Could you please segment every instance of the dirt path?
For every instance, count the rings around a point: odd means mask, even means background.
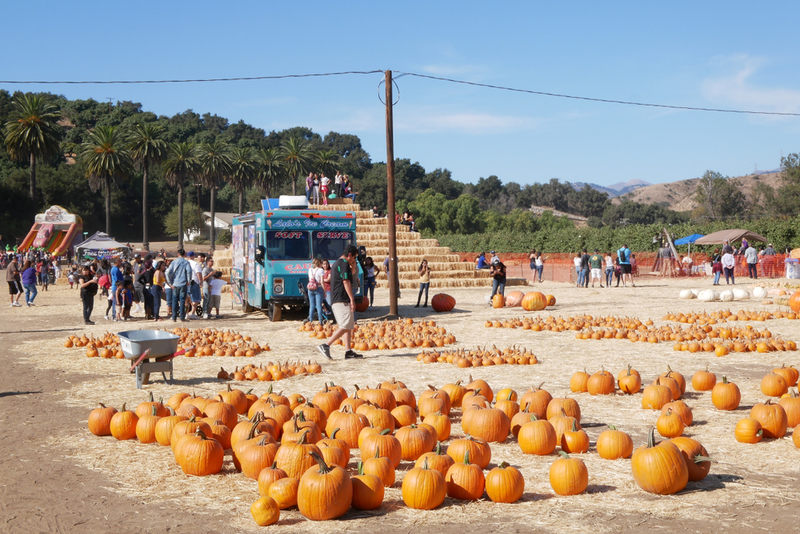
[[[88,358],[61,346],[68,333],[84,331],[76,292],[58,286],[38,296],[36,308],[0,308],[0,335],[5,349],[0,377],[0,454],[3,476],[0,480],[0,532],[258,532],[249,516],[249,505],[255,498],[254,484],[228,467],[221,476],[190,479],[180,474],[166,448],[91,436],[86,429],[86,416],[97,401],[138,403],[151,390],[158,396],[191,389],[206,395],[222,388],[214,377],[219,367],[241,365],[241,359],[210,357],[176,361],[176,386],[156,382],[139,392],[119,361]],[[734,442],[731,428],[750,408],[722,414],[709,407],[708,394],[689,393],[688,398],[698,422],[687,434],[701,440],[718,461],[705,481],[674,497],[654,497],[639,490],[631,480],[629,463],[600,461],[593,449],[583,457],[591,472],[588,493],[574,498],[554,497],[545,474],[552,459],[522,457],[514,440],[493,446],[493,457],[520,466],[526,479],[526,494],[517,505],[498,506],[486,501],[464,504],[448,499],[441,509],[425,513],[414,513],[401,504],[399,484],[387,490],[384,507],[372,514],[350,512],[343,522],[310,523],[294,510],[281,515],[280,532],[370,531],[403,532],[413,530],[455,533],[479,523],[493,532],[578,532],[590,528],[599,532],[631,532],[659,528],[673,532],[750,531],[795,532],[800,516],[797,454],[790,438],[749,447]],[[716,374],[732,376],[743,391],[743,407],[763,400],[757,386],[765,371],[784,362],[800,364],[800,353],[734,354],[724,359],[672,351],[672,345],[603,341],[577,341],[572,334],[484,328],[485,319],[521,317],[521,309],[492,310],[484,301],[485,290],[456,290],[456,312],[443,316],[409,306],[410,294],[401,303],[401,311],[417,318],[431,318],[457,335],[459,347],[523,345],[534,350],[541,364],[527,367],[501,366],[464,370],[445,364],[426,365],[416,362],[417,351],[368,352],[364,362],[323,361],[323,376],[288,379],[278,386],[310,396],[330,379],[351,389],[353,383],[368,384],[394,376],[406,382],[418,396],[428,382],[439,385],[474,374],[497,388],[511,386],[520,393],[541,380],[554,395],[564,395],[572,373],[586,366],[591,372],[604,366],[616,374],[627,361],[633,363],[648,384],[669,363],[687,376],[709,363]],[[585,290],[547,282],[540,287],[560,300],[552,315],[626,315],[659,320],[668,310],[763,309],[759,302],[705,304],[675,298],[685,282],[641,283],[636,290]],[[297,332],[298,322],[269,323],[262,315],[242,316],[225,303],[226,319],[200,325],[241,330],[273,348],[256,362],[315,357],[315,341]],[[607,422],[620,422],[638,446],[654,415],[639,408],[639,399],[619,396],[601,398],[577,395],[592,443]],[[753,325],[800,342],[800,321],[777,320]],[[100,318],[103,309],[98,301],[92,334],[123,329]],[[264,392],[265,384],[241,383],[237,387]],[[153,326],[139,320],[124,325],[125,329]],[[373,316],[385,313],[384,294]],[[334,348],[334,358],[341,358],[341,349]]]

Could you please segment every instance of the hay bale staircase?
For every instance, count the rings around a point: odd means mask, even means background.
[[[396,231],[399,277],[401,289],[415,289],[419,287],[418,267],[423,259],[427,259],[431,270],[431,289],[446,288],[491,287],[492,281],[487,271],[475,271],[473,262],[462,262],[459,256],[446,247],[441,247],[436,239],[423,239],[419,233],[410,231],[406,225],[397,225]],[[374,218],[371,210],[362,210],[358,204],[342,203],[323,205],[311,205],[309,209],[324,210],[349,211],[356,213],[357,243],[366,247],[368,255],[372,257],[378,266],[383,270],[383,262],[388,253],[388,225],[387,218]],[[377,284],[377,288],[388,288],[386,273],[379,273]],[[526,280],[509,278],[506,285],[527,285]]]

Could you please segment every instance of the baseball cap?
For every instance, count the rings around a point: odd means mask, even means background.
[[[188,257],[194,257],[195,255],[194,251],[190,251],[185,255]]]
[[[495,254],[497,253],[493,250],[489,253],[494,254]]]

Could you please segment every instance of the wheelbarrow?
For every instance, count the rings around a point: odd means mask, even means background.
[[[148,384],[150,374],[160,372],[165,382],[171,385],[173,377],[173,365],[172,360],[177,356],[184,354],[188,348],[177,351],[180,336],[161,330],[135,330],[118,333],[121,348],[125,357],[133,362],[129,370],[135,373],[137,389],[141,389],[143,385]],[[169,380],[165,375],[169,371]]]

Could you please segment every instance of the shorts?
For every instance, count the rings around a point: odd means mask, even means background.
[[[344,303],[338,302],[332,304],[332,310],[339,328],[347,330],[353,329],[354,325],[354,315],[350,308],[350,303]]]
[[[201,300],[201,296],[200,285],[195,282],[191,282],[189,293],[192,303],[199,303]]]
[[[16,281],[8,281],[9,289],[9,294],[11,295],[15,295],[23,292],[22,288],[20,287],[20,283]]]
[[[631,274],[632,272],[632,268],[630,264],[620,264],[622,274]]]
[[[207,311],[206,309],[206,313],[209,313],[212,308],[219,309],[221,301],[221,295],[210,295],[209,297]]]
[[[602,278],[602,269],[593,268],[592,270],[591,268],[591,277],[594,278]]]

